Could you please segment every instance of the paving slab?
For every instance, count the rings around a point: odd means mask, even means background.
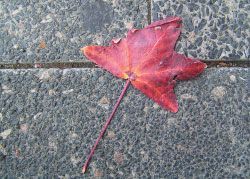
[[[74,61],[81,61],[86,60],[79,50],[82,46],[90,44],[107,45],[112,38],[124,36],[127,30],[133,26],[140,28],[147,24],[147,2],[143,0],[78,0],[70,2],[63,0],[42,0],[38,1],[34,0],[23,0],[21,1],[11,0],[0,1],[0,63],[24,63]]]
[[[177,45],[177,50],[190,56],[208,60],[250,60],[250,14],[249,16],[250,5],[249,0],[152,0],[152,20],[154,21],[162,18],[166,16],[174,15],[183,17],[184,26],[181,38]]]
[[[246,178],[250,176],[250,154],[249,150],[250,126],[250,69],[244,68],[222,68],[218,69],[208,69],[201,75],[193,80],[180,82],[175,89],[179,103],[180,111],[176,114],[164,110],[131,86],[130,87],[109,127],[105,136],[98,147],[88,170],[84,177],[89,178],[95,177],[112,178],[147,178],[152,177],[159,178]],[[124,81],[116,78],[104,70],[98,69],[34,69],[30,70],[0,70],[0,168],[0,178],[29,178],[33,177],[54,178],[73,178],[81,176],[81,167],[89,151],[124,85]]]

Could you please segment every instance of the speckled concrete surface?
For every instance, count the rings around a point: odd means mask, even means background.
[[[131,86],[123,101],[96,152],[90,165],[86,178],[98,177],[109,178],[147,178],[151,177],[160,178],[246,178],[250,176],[250,154],[249,150],[250,128],[250,69],[236,68],[222,68],[218,69],[208,69],[200,76],[192,80],[178,83],[176,88],[180,109],[177,115],[164,110]],[[16,177],[29,178],[36,176],[46,178],[73,178],[81,176],[81,166],[107,117],[125,82],[100,69],[80,69],[60,70],[54,69],[44,70],[0,70],[1,91],[0,99],[0,178],[12,178]]]
[[[239,59],[246,60],[250,60],[250,17],[249,13],[250,9],[250,4],[249,0],[152,0],[152,19],[157,20],[170,15],[175,15],[183,17],[184,26],[182,35],[177,47],[178,51],[182,52],[190,56],[208,60],[215,59],[226,59],[235,60]]]
[[[5,0],[0,2],[0,62],[7,63],[53,62],[58,61],[81,61],[85,60],[79,49],[85,45],[92,44],[107,45],[112,38],[118,37],[122,37],[132,25],[139,28],[147,24],[147,2],[143,0],[79,0],[73,1],[57,0],[53,1],[49,0],[42,0],[38,1],[34,0]]]

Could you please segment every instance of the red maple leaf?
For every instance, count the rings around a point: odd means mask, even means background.
[[[127,82],[123,91],[108,121],[104,127],[83,168],[83,173],[86,170],[88,163],[91,158],[98,143],[105,131],[120,102],[121,99],[130,83],[164,108],[174,112],[178,112],[178,105],[174,91],[176,80],[186,80],[194,77],[201,73],[206,68],[206,64],[196,59],[189,58],[175,52],[174,48],[181,31],[181,17],[168,17],[168,18],[155,22],[143,29],[133,29],[129,31],[127,37],[122,39],[113,39],[110,46],[88,46],[81,49],[87,58],[94,62],[99,66],[107,70],[119,78],[127,79]]]

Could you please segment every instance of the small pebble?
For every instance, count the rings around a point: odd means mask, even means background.
[[[5,139],[11,134],[12,130],[13,129],[8,129],[0,133],[0,136],[4,139]]]
[[[217,86],[219,87],[215,87],[212,91],[213,92],[211,92],[214,97],[217,98],[221,98],[226,94],[226,90],[225,87],[221,86]]]
[[[230,79],[233,83],[234,81],[235,83],[236,79],[235,75],[230,75]]]

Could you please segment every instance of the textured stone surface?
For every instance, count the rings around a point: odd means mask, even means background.
[[[53,1],[49,0],[44,0],[38,1],[34,0],[30,1],[26,0],[19,1],[13,0],[0,1],[0,62],[5,63],[12,63],[18,62],[22,63],[33,62],[70,61],[81,61],[85,59],[79,50],[83,45],[92,44],[107,45],[110,40],[115,37],[122,37],[132,25],[139,28],[147,24],[147,3],[143,0],[79,0],[73,1],[57,0]]]
[[[190,81],[178,83],[176,88],[180,109],[176,114],[165,111],[138,91],[131,87],[118,110],[116,115],[108,129],[104,139],[100,144],[95,154],[85,177],[142,178],[150,177],[173,178],[247,178],[250,174],[250,155],[249,151],[250,125],[250,70],[241,68],[208,69],[199,77]],[[81,166],[124,85],[124,81],[115,78],[108,73],[100,69],[44,70],[0,70],[0,77],[0,174],[1,178],[12,178],[16,177],[29,178],[36,176],[46,178],[73,178],[81,175]]]
[[[250,59],[250,18],[249,14],[250,6],[249,0],[152,0],[152,19],[157,20],[170,15],[175,15],[183,17],[184,26],[182,35],[177,47],[178,51],[185,53],[189,56],[196,57],[203,59],[229,59],[233,60],[242,59],[246,60]]]

